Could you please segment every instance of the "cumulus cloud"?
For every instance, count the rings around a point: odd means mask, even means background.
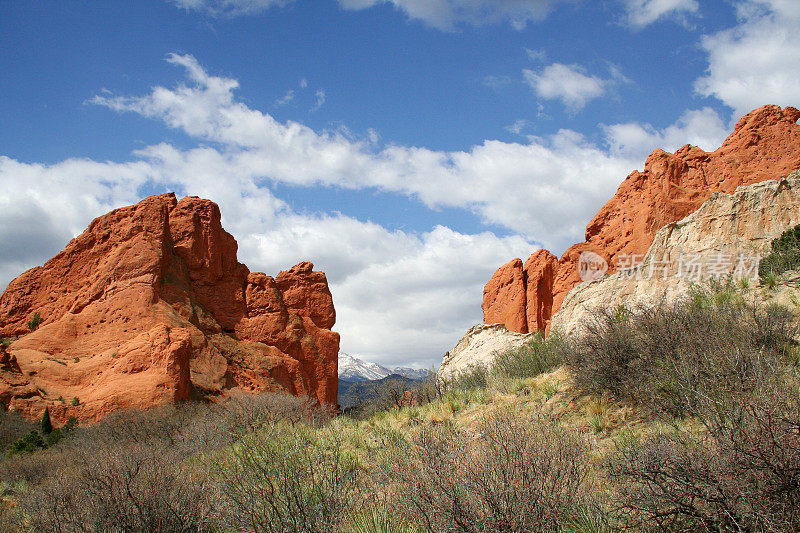
[[[0,155],[0,242],[16,248],[28,229],[36,234],[22,254],[0,257],[0,283],[59,252],[68,238],[81,232],[93,217],[139,200],[144,195],[168,190],[210,198],[221,205],[224,226],[239,240],[240,259],[254,269],[273,274],[307,258],[328,273],[339,317],[337,328],[343,335],[343,349],[385,364],[435,364],[467,328],[480,320],[482,287],[497,267],[514,257],[524,258],[543,242],[558,252],[582,237],[584,225],[638,162],[624,143],[642,147],[646,142],[666,141],[693,127],[694,115],[663,131],[641,125],[639,130],[607,127],[608,146],[595,145],[574,131],[564,130],[545,138],[529,137],[524,144],[488,140],[465,151],[437,151],[424,148],[382,144],[376,132],[364,139],[316,130],[295,122],[280,123],[267,113],[248,107],[235,98],[236,80],[211,75],[191,56],[170,55],[167,60],[187,70],[187,81],[172,88],[156,87],[142,96],[98,95],[92,102],[120,112],[134,112],[182,130],[198,142],[197,148],[183,149],[164,143],[137,150],[129,161],[119,163],[72,159],[49,165],[25,163]],[[419,200],[430,207],[448,206],[477,212],[487,223],[510,229],[509,237],[489,232],[466,234],[439,226],[420,232],[395,231],[341,214],[305,214],[295,212],[269,189],[272,182],[303,186],[381,190]]]
[[[694,14],[700,9],[697,0],[623,0],[626,11],[627,21],[631,26],[638,28],[644,27],[665,18],[672,18],[681,22],[685,22],[687,15]]]
[[[708,107],[699,110],[691,110],[686,112],[673,124],[659,131],[650,124],[634,122],[602,126],[611,151],[616,155],[643,161],[646,156],[658,147],[671,152],[686,144],[691,144],[708,151],[716,150],[730,133],[721,116],[712,109]]]
[[[377,146],[369,139],[356,139],[338,132],[317,132],[306,126],[292,121],[281,123],[268,114],[249,108],[234,98],[235,80],[213,76],[205,72],[193,57],[172,55],[167,60],[184,67],[193,83],[171,89],[156,87],[147,95],[135,97],[96,96],[92,102],[120,111],[131,111],[159,120],[192,136],[221,145],[220,149],[198,148],[181,151],[169,145],[150,146],[136,153],[156,166],[171,168],[175,172],[190,168],[236,171],[234,175],[304,186],[333,186],[351,189],[373,188],[415,197],[430,208],[451,207],[472,210],[487,223],[502,226],[533,240],[539,240],[560,250],[583,233],[582,226],[595,209],[598,199],[612,195],[619,177],[632,162],[612,157],[574,131],[564,130],[545,138],[528,138],[528,143],[506,143],[489,140],[466,151],[436,151],[425,148],[393,145]],[[584,176],[589,172],[594,178],[585,183]]]
[[[749,0],[737,4],[738,26],[702,38],[702,47],[708,54],[708,68],[706,74],[695,82],[695,88],[702,95],[715,97],[733,109],[737,116],[765,104],[800,105],[800,48],[797,44],[796,34],[800,16],[800,3],[793,0]]]
[[[272,273],[302,259],[313,258],[316,267],[324,269],[330,281],[337,311],[337,328],[342,334],[342,349],[382,364],[395,364],[412,361],[425,366],[441,363],[441,357],[470,326],[481,321],[480,301],[483,286],[496,268],[513,257],[526,256],[536,248],[532,243],[515,236],[499,238],[491,233],[467,235],[439,226],[421,234],[387,230],[379,225],[340,215],[323,215],[311,217],[292,215],[283,218],[273,227],[240,240],[240,254],[253,264]]]
[[[589,101],[605,94],[608,81],[596,76],[587,74],[584,68],[577,65],[567,65],[559,63],[553,63],[538,71],[523,69],[523,75],[525,80],[539,97],[546,99],[560,99],[571,111],[577,111],[583,108]]]

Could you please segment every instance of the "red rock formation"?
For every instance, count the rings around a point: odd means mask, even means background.
[[[612,271],[615,260],[622,254],[644,254],[652,242],[656,232],[667,224],[681,219],[694,211],[714,192],[732,193],[737,187],[784,176],[800,167],[800,128],[797,124],[800,111],[792,107],[766,105],[751,112],[737,122],[734,131],[717,151],[707,152],[690,145],[685,145],[673,154],[658,149],[648,157],[643,172],[633,171],[619,187],[615,195],[604,205],[587,226],[584,242],[574,245],[566,250],[555,269],[552,284],[545,279],[533,287],[527,284],[525,291],[529,301],[552,298],[552,306],[534,321],[529,314],[522,325],[519,301],[499,294],[487,304],[486,293],[500,284],[506,274],[499,269],[487,284],[484,293],[484,323],[503,322],[509,330],[523,333],[547,328],[551,316],[560,306],[569,290],[579,282],[578,259],[582,251],[589,250],[599,254],[608,260]],[[526,268],[548,268],[552,261],[539,251],[526,262]]]
[[[148,406],[168,401],[218,398],[233,390],[260,391],[285,390],[296,395],[309,395],[324,403],[335,404],[338,384],[337,367],[339,335],[331,331],[336,314],[325,276],[306,261],[275,277],[251,272],[237,260],[237,241],[222,228],[217,204],[191,196],[178,201],[172,193],[148,198],[133,206],[118,209],[93,221],[87,230],[42,267],[33,268],[12,281],[0,298],[0,337],[20,337],[0,352],[0,404],[35,419],[47,405],[57,421],[73,415],[83,419],[95,419],[115,409]],[[29,331],[28,322],[36,312],[44,321],[34,332]]]
[[[552,288],[554,283],[554,277],[558,267],[558,258],[545,249],[540,249],[530,256],[524,265],[524,270],[526,285],[526,320],[528,327],[528,332],[545,331],[549,325],[552,314],[553,298]]]
[[[484,288],[483,302],[484,322],[489,324],[502,323],[510,330],[527,333],[526,302],[526,290],[522,260],[516,258],[498,269]]]
[[[544,330],[547,326],[552,315],[553,296],[551,290],[559,260],[547,250],[541,249],[536,252],[523,264],[521,259],[517,258],[499,268],[485,288],[483,299],[484,322],[488,324],[504,323],[509,330],[524,333],[531,331]]]

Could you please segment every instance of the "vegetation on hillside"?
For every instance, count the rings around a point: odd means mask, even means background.
[[[795,316],[783,308],[758,306],[728,284],[694,290],[683,302],[598,312],[580,336],[535,338],[515,351],[499,354],[491,368],[474,367],[446,382],[432,377],[409,392],[406,383],[387,383],[359,408],[338,417],[297,397],[275,395],[237,397],[216,405],[187,404],[112,415],[93,425],[76,427],[55,446],[7,456],[0,463],[0,526],[12,531],[189,531],[342,532],[566,532],[656,531],[771,532],[800,530],[800,388]],[[0,426],[13,428],[14,438],[2,442],[6,447],[36,428],[6,412]]]
[[[776,276],[788,270],[795,270],[800,268],[800,224],[783,232],[781,236],[771,242],[771,253],[760,260],[759,267],[759,275],[762,279],[771,280]]]

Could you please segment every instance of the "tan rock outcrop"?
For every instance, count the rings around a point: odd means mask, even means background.
[[[769,105],[754,110],[738,121],[733,132],[717,151],[707,152],[690,145],[685,145],[673,154],[657,149],[648,158],[643,172],[635,171],[628,176],[611,199],[602,207],[586,228],[585,241],[568,248],[560,259],[551,285],[533,289],[526,288],[526,293],[544,294],[548,300],[552,294],[551,312],[556,312],[571,289],[581,281],[578,268],[579,255],[584,251],[595,252],[608,261],[612,272],[619,255],[645,254],[659,229],[692,213],[715,192],[733,193],[737,187],[783,177],[800,166],[800,110]],[[524,327],[517,321],[519,304],[516,300],[505,301],[499,293],[488,308],[484,297],[484,323],[500,322],[519,332],[535,331],[548,323],[550,317],[546,315],[536,323],[526,320]],[[499,270],[486,286],[498,285]],[[509,316],[514,319],[505,322]]]
[[[659,230],[638,267],[621,270],[598,281],[580,283],[570,291],[553,317],[551,327],[568,334],[578,331],[596,308],[624,305],[651,304],[662,298],[673,299],[687,292],[693,283],[712,277],[732,276],[742,278],[757,278],[758,258],[768,252],[771,242],[787,229],[800,223],[800,172],[793,172],[786,179],[772,180],[738,188],[733,194],[715,193],[693,213],[679,221],[668,224]]]
[[[29,270],[11,282],[0,298],[0,336],[15,339],[5,350],[0,363],[0,403],[33,419],[47,406],[56,421],[71,416],[93,420],[115,409],[148,406],[175,400],[220,398],[233,390],[256,391],[284,390],[293,394],[308,395],[324,403],[335,404],[337,392],[337,360],[339,335],[331,331],[336,316],[325,276],[306,261],[275,277],[251,272],[237,260],[237,241],[222,228],[218,205],[192,196],[178,201],[173,193],[146,198],[136,205],[117,209],[93,221],[87,230],[43,266]],[[27,325],[36,312],[44,321],[33,332]]]
[[[496,355],[519,347],[527,340],[532,338],[535,334],[523,334],[509,331],[503,324],[481,324],[472,327],[444,357],[437,374],[440,378],[448,379],[453,377],[473,366],[490,366]]]

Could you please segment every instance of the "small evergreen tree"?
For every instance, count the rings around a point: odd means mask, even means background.
[[[51,421],[49,411],[49,407],[46,407],[41,420],[41,430],[42,434],[46,436],[50,434],[53,430],[52,422]]]
[[[33,314],[31,319],[27,322],[28,327],[31,332],[35,331],[38,327],[43,321],[43,319],[38,311]]]

